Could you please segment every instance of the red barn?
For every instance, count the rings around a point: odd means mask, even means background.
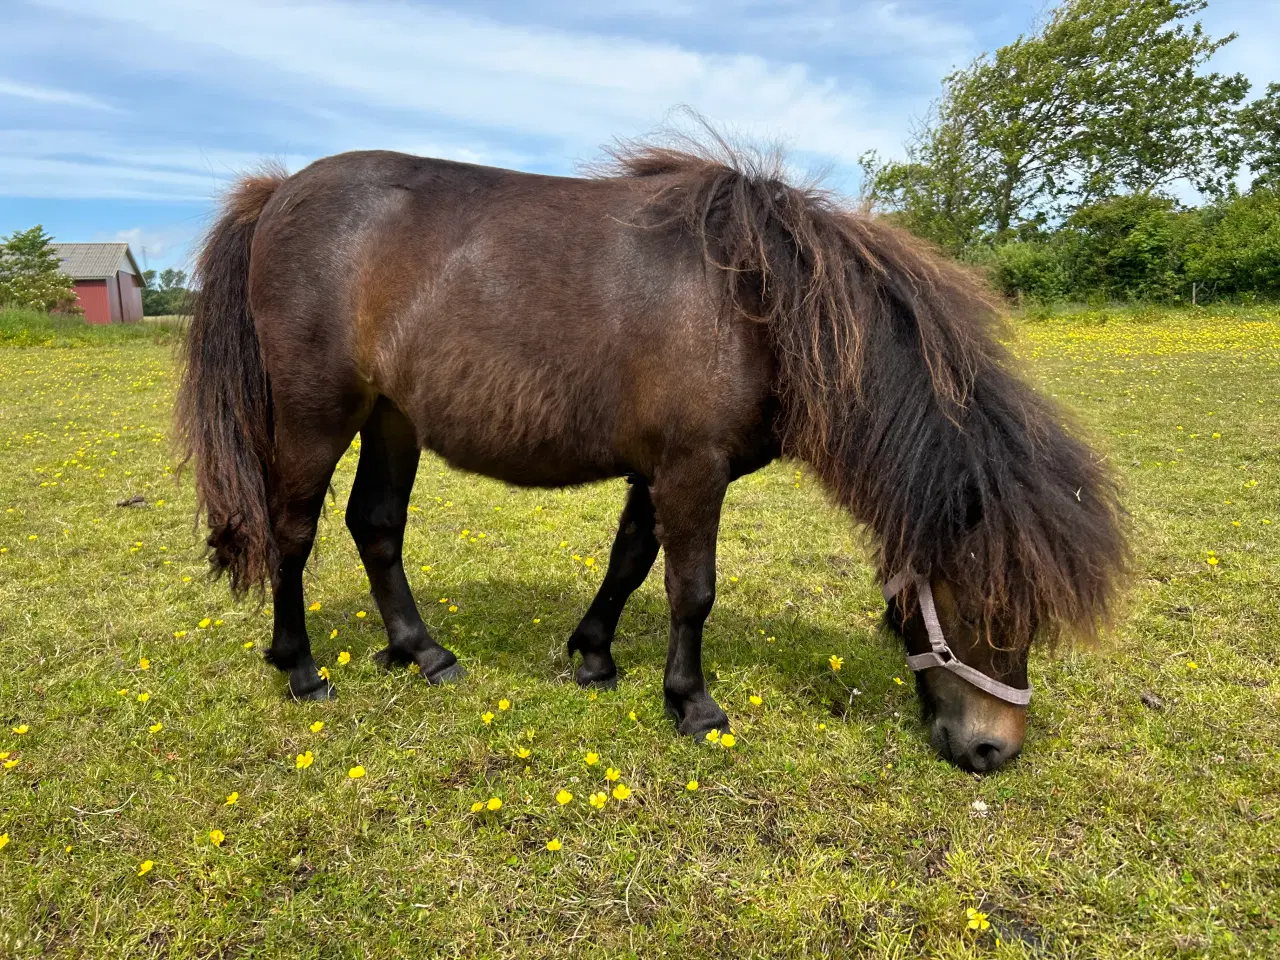
[[[140,321],[143,314],[141,291],[147,284],[126,242],[112,243],[58,243],[51,245],[61,260],[61,270],[73,279],[79,305],[83,310],[86,322],[93,324],[128,323]]]

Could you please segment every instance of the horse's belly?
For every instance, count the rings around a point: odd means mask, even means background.
[[[414,397],[411,414],[422,446],[442,456],[451,466],[522,486],[563,486],[584,483],[619,475],[628,469],[614,448],[609,399],[592,390],[593,402],[575,402],[575,392],[565,382],[547,383],[478,375],[473,368],[468,375],[444,375]]]

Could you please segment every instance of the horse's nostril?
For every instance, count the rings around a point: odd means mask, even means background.
[[[1003,743],[989,740],[984,740],[973,745],[969,750],[966,758],[970,767],[977,771],[988,771],[996,768],[1006,759],[1007,745]]]

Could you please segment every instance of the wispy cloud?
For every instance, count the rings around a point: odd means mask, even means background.
[[[0,77],[0,97],[10,97],[39,103],[82,108],[101,111],[118,112],[118,108],[95,97],[76,92],[18,82]]]
[[[336,107],[357,103],[383,111],[397,111],[478,132],[539,138],[581,152],[617,134],[640,134],[660,123],[672,105],[688,104],[724,124],[755,135],[784,135],[800,150],[849,161],[869,146],[887,148],[902,132],[879,111],[867,84],[820,73],[802,62],[773,60],[756,54],[704,52],[674,43],[511,24],[433,7],[382,2],[353,4],[326,0],[202,0],[181,4],[149,0],[106,6],[81,0],[44,0],[50,6],[125,27],[131,36],[149,32],[165,45],[164,68],[175,71],[199,70],[209,83]]]

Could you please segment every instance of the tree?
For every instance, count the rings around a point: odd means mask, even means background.
[[[1240,110],[1238,116],[1241,133],[1244,139],[1244,150],[1250,170],[1255,176],[1252,187],[1267,186],[1280,186],[1280,83],[1270,83],[1267,88],[1266,93]]]
[[[25,231],[16,231],[0,245],[0,305],[15,305],[44,311],[59,310],[66,312],[78,312],[77,299],[72,279],[62,272],[60,261],[52,245],[52,238],[44,232],[42,224]]]
[[[144,315],[155,316],[180,314],[189,312],[190,291],[186,288],[187,276],[186,272],[178,269],[168,268],[158,272],[154,269],[145,270],[143,276],[147,284],[142,293]]]
[[[1242,140],[1232,113],[1249,89],[1245,77],[1203,72],[1204,63],[1234,35],[1213,41],[1198,23],[1183,23],[1204,8],[1207,0],[1064,0],[1038,30],[948,76],[931,120],[912,137],[906,164],[891,163],[879,168],[874,192],[909,225],[923,226],[925,235],[948,246],[951,238],[976,236],[996,243],[1007,239],[1024,223],[1065,215],[1080,204],[1122,191],[1150,192],[1182,176],[1209,193],[1224,191],[1241,156]],[[957,183],[970,187],[962,205],[952,191]]]

